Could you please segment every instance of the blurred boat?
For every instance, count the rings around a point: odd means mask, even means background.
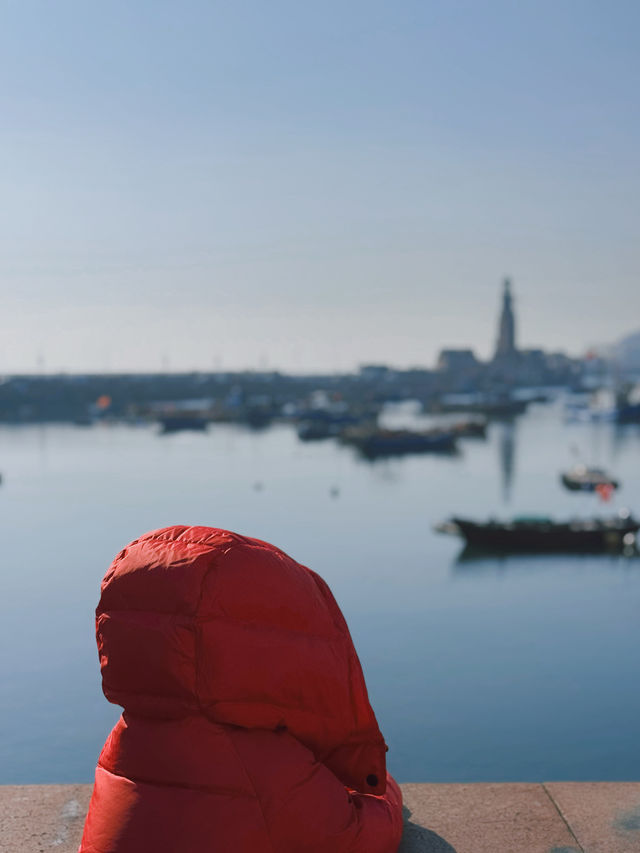
[[[341,437],[343,442],[356,447],[365,457],[370,458],[421,453],[450,453],[456,451],[456,436],[453,431],[435,430],[423,432],[417,432],[401,429],[396,430],[386,429],[380,429],[366,430],[354,429],[344,431]]]
[[[239,420],[245,423],[253,429],[258,430],[263,429],[270,426],[277,413],[273,407],[268,406],[252,405],[245,408],[239,416]]]
[[[616,397],[616,419],[618,423],[640,423],[640,386],[629,384],[620,389]]]
[[[640,404],[636,403],[632,404],[626,404],[619,407],[616,413],[616,419],[618,423],[640,423]]]
[[[509,419],[524,413],[527,409],[530,399],[519,399],[507,393],[490,392],[479,392],[464,394],[459,393],[445,394],[425,409],[432,413],[445,412],[460,412],[481,415],[487,418],[496,420]]]
[[[562,472],[560,476],[562,482],[566,488],[572,491],[584,491],[593,492],[605,487],[609,487],[613,490],[619,488],[619,482],[602,469],[579,464],[575,466],[568,471]]]
[[[167,415],[158,418],[162,433],[169,433],[186,430],[193,431],[203,431],[207,429],[209,421],[206,417],[188,414],[176,413],[177,414]]]
[[[614,422],[617,418],[617,409],[615,396],[610,388],[601,388],[594,391],[586,398],[582,395],[574,396],[565,402],[565,421],[569,423]]]
[[[302,420],[297,427],[297,432],[298,438],[302,441],[317,441],[336,436],[340,433],[341,427],[326,420]]]
[[[517,517],[509,521],[496,521],[480,522],[456,517],[435,527],[437,531],[460,536],[465,539],[469,547],[498,552],[591,552],[620,551],[626,548],[633,549],[636,544],[636,538],[640,525],[628,512],[622,511],[619,515],[608,518],[575,519],[559,523],[548,517]]]
[[[486,438],[487,424],[486,419],[476,418],[458,422],[451,424],[451,429],[457,437],[470,438]]]

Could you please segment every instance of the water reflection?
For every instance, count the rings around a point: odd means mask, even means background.
[[[508,422],[503,422],[497,425],[500,431],[498,444],[499,458],[501,474],[503,503],[508,504],[510,502],[515,471],[516,435],[516,421],[510,421]]]
[[[568,567],[575,568],[594,567],[600,570],[640,570],[640,555],[637,550],[626,554],[596,553],[503,553],[483,551],[464,545],[451,563],[451,574],[457,576],[476,574],[500,574],[510,571],[528,571],[545,570],[556,566],[560,572]]]
[[[617,424],[616,422],[611,430],[611,440],[612,456],[615,460],[625,450],[631,448],[635,443],[636,449],[640,449],[640,425],[636,424]]]

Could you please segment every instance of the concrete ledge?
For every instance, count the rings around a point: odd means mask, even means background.
[[[640,787],[639,783],[474,784],[405,784],[401,786],[405,800],[405,830],[400,853],[640,853]],[[29,785],[25,786],[0,786],[0,853],[76,853],[91,792],[91,785]]]
[[[553,783],[549,784],[402,784],[406,810],[402,853],[419,850],[428,853],[542,853],[640,853],[640,783]]]

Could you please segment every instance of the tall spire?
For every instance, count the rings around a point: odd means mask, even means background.
[[[515,337],[515,321],[513,309],[513,301],[511,291],[511,282],[509,278],[505,278],[503,286],[502,309],[499,324],[498,335],[494,359],[504,359],[512,356],[516,354]]]

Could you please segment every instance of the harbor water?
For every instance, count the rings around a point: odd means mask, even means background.
[[[557,517],[614,513],[625,506],[640,514],[640,427],[599,423],[564,423],[562,404],[535,405],[511,423],[491,423],[486,440],[464,439],[456,456],[425,455],[368,462],[334,440],[300,443],[292,426],[280,423],[258,432],[234,425],[213,425],[207,432],[160,435],[153,425],[41,425],[0,428],[0,512],[3,556],[0,577],[0,783],[90,782],[99,749],[120,711],[101,695],[93,621],[100,580],[115,553],[143,531],[177,523],[219,526],[271,541],[327,579],[347,619],[364,668],[372,703],[389,746],[388,765],[400,781],[637,780],[640,752],[640,558],[607,555],[556,555],[461,558],[461,542],[433,532],[433,525],[453,514],[481,518],[540,513]],[[558,473],[579,460],[607,467],[623,484],[612,502],[563,490]],[[399,424],[414,416],[402,407],[387,413],[387,422]]]

